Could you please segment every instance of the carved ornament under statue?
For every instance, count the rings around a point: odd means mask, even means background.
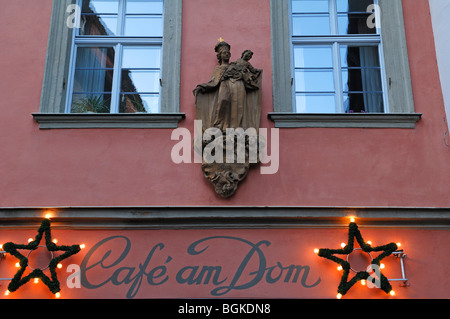
[[[240,59],[230,63],[231,53],[231,46],[221,38],[215,47],[218,63],[213,72],[210,82],[197,85],[193,92],[195,97],[196,120],[201,120],[201,132],[202,140],[200,144],[201,150],[196,149],[202,156],[202,170],[206,178],[212,183],[217,194],[226,199],[234,194],[240,182],[247,176],[250,166],[259,162],[257,147],[260,143],[259,131],[261,112],[261,92],[262,70],[254,68],[249,61],[253,55],[252,50],[245,50]],[[205,138],[210,135],[211,139]],[[245,148],[245,153],[241,151]]]

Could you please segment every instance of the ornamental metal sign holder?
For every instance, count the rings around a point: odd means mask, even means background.
[[[404,260],[407,256],[404,252],[403,249],[395,250],[392,254],[393,256],[400,260],[400,265],[402,277],[400,278],[393,278],[391,279],[387,278],[389,282],[390,281],[397,281],[402,282],[399,287],[405,287],[409,286],[408,280],[405,275],[405,271]],[[358,271],[354,269],[350,266],[350,270],[351,270],[356,273],[358,273]],[[348,254],[346,258],[347,262],[349,262],[349,257],[351,253],[349,254]],[[372,256],[368,251],[367,255],[368,254],[371,260],[373,260]],[[354,248],[352,252],[356,250],[363,250],[360,248]]]
[[[400,263],[402,278],[387,279],[390,281],[400,281],[402,282],[400,286],[403,287],[408,287],[409,285],[408,280],[405,275],[405,271],[404,260],[407,256],[404,252],[403,249],[399,249],[401,250],[394,251],[392,254],[401,261],[400,262]]]

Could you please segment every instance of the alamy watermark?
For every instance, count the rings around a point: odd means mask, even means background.
[[[171,154],[171,158],[172,162],[177,164],[186,163],[252,163],[270,164],[268,165],[261,165],[260,170],[261,174],[274,174],[278,172],[279,164],[279,128],[270,128],[270,143],[268,143],[268,129],[264,128],[254,129],[256,128],[227,128],[224,133],[220,129],[213,127],[202,130],[202,120],[194,120],[194,137],[187,128],[178,128],[173,130],[171,136],[172,141],[180,141],[172,147]],[[268,144],[270,145],[270,156],[268,153]]]
[[[66,20],[66,24],[68,28],[80,28],[81,26],[81,9],[79,5],[75,4],[71,4],[67,6],[66,11],[69,14]]]
[[[79,5],[75,4],[71,4],[67,6],[66,11],[69,14],[66,21],[67,28],[81,28],[81,9]],[[366,12],[372,13],[367,19],[367,26],[371,29],[380,27],[380,23],[381,9],[378,4],[370,4],[367,8]]]
[[[380,266],[379,266],[375,264],[371,264],[367,267],[366,271],[370,274],[368,278],[366,280],[366,284],[368,288],[381,288],[381,275]]]
[[[369,13],[373,13],[367,18],[366,24],[367,22],[367,27],[371,29],[375,28],[379,28],[381,25],[381,9],[379,5],[377,4],[370,4],[367,8],[367,10],[365,10]]]
[[[189,130],[185,128],[178,128],[173,131],[171,135],[171,139],[178,142],[172,147],[171,154],[172,161],[177,164],[184,163],[246,163],[244,162],[253,163],[271,164],[269,165],[261,165],[260,170],[261,174],[274,174],[278,172],[279,164],[279,133],[278,129],[271,129],[271,138],[270,140],[271,152],[269,156],[267,151],[268,131],[266,128],[259,128],[258,132],[253,128],[227,128],[225,134],[217,128],[208,128],[202,134],[201,121],[194,121],[194,136],[193,140]],[[81,9],[79,5],[75,4],[69,4],[65,10],[69,14],[66,20],[67,27],[72,28],[81,28]],[[371,13],[367,19],[366,23],[368,28],[379,28],[380,24],[381,10],[379,5],[372,4],[367,7],[367,12]],[[191,150],[195,150],[193,160]]]

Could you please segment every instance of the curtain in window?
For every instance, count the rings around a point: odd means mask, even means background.
[[[72,112],[78,113],[91,112],[101,113],[105,112],[109,112],[113,77],[114,57],[114,49],[111,47],[79,47],[77,50],[77,56],[74,81]]]
[[[382,98],[381,87],[380,70],[376,67],[378,64],[379,58],[378,56],[377,47],[359,47],[360,55],[361,67],[361,76],[365,109],[366,112],[373,113],[378,113],[383,112],[383,103]]]

